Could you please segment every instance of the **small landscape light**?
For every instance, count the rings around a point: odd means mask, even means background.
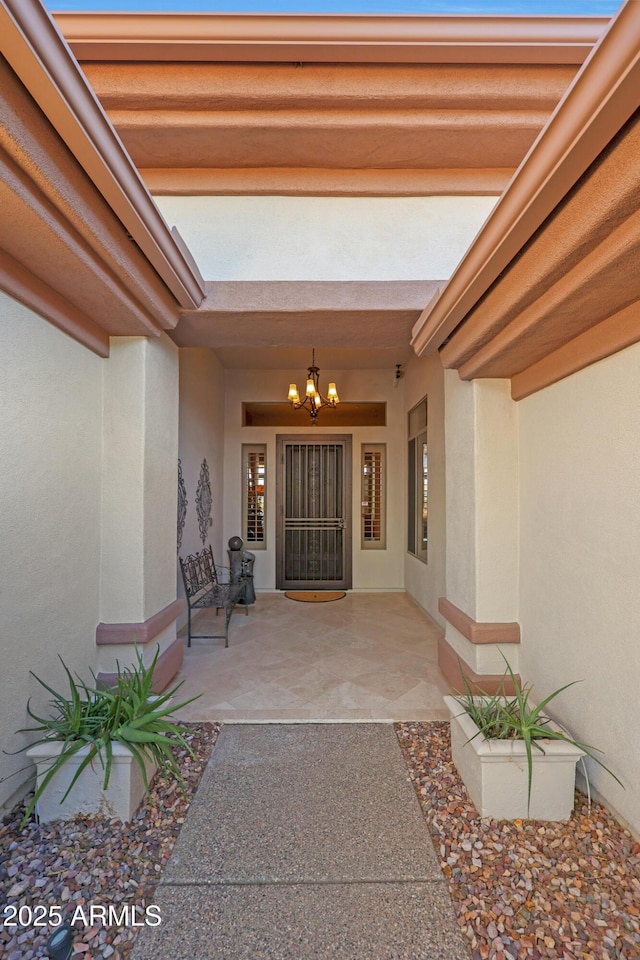
[[[57,928],[47,941],[46,948],[51,960],[70,960],[73,950],[74,931],[70,924],[66,923]]]

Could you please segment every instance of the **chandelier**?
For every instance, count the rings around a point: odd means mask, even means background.
[[[335,382],[329,382],[327,398],[319,392],[319,369],[315,364],[315,347],[312,352],[312,364],[308,369],[305,393],[305,397],[301,400],[295,382],[289,385],[288,399],[296,410],[305,408],[309,413],[311,418],[312,425],[316,426],[319,409],[324,406],[335,407],[340,402]]]

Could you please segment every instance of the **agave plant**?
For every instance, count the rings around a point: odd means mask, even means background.
[[[62,743],[62,749],[53,759],[26,810],[22,825],[26,822],[47,786],[66,761],[85,747],[89,748],[78,767],[61,802],[65,800],[83,771],[96,760],[104,770],[103,789],[108,789],[112,766],[113,743],[117,742],[128,748],[140,767],[146,792],[150,791],[144,760],[153,762],[162,773],[174,775],[185,793],[184,783],[174,755],[175,746],[181,746],[194,757],[193,751],[185,739],[183,725],[170,719],[171,715],[201,695],[174,704],[173,699],[182,682],[159,695],[153,695],[153,676],[159,654],[159,647],[149,667],[144,665],[140,651],[136,648],[137,665],[121,669],[118,663],[116,685],[107,688],[99,687],[93,673],[94,686],[89,685],[72,673],[60,657],[69,685],[69,695],[59,693],[31,671],[38,683],[52,695],[52,716],[41,717],[27,703],[27,712],[36,725],[20,729],[18,733],[41,734],[40,738],[29,743],[15,753],[20,753],[38,744],[56,742]]]
[[[543,713],[548,704],[564,691],[579,681],[571,681],[553,692],[535,706],[530,700],[532,687],[529,683],[520,688],[509,662],[504,656],[506,670],[495,694],[489,695],[478,686],[471,684],[461,669],[465,693],[454,698],[478,727],[478,732],[471,739],[481,735],[486,739],[512,739],[524,742],[527,761],[528,783],[527,808],[530,808],[533,771],[533,749],[546,753],[540,740],[556,740],[563,741],[581,750],[605,770],[624,788],[622,782],[594,753],[603,753],[597,748],[574,739],[566,732],[550,725],[551,719]],[[506,687],[509,679],[515,692],[514,696],[506,695]]]

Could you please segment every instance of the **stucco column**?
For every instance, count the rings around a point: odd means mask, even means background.
[[[517,408],[510,396],[509,382],[504,380],[477,380],[464,383],[455,371],[447,370],[445,374],[446,520],[446,597],[440,601],[439,608],[447,622],[445,640],[441,648],[441,665],[450,679],[458,673],[458,656],[470,677],[485,680],[503,675],[505,665],[500,653],[501,649],[517,673],[518,615],[518,429]]]
[[[165,334],[159,338],[112,338],[104,376],[103,415],[103,460],[100,622],[96,635],[99,668],[103,673],[115,670],[115,657],[122,663],[134,661],[133,643],[145,648],[145,661],[151,658],[159,642],[163,654],[175,645],[176,634],[175,621],[182,605],[176,601],[176,519],[178,432],[178,350]],[[178,655],[176,646],[171,657]]]

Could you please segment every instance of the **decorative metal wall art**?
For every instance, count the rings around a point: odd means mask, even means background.
[[[177,511],[177,552],[179,553],[181,546],[186,517],[188,501],[186,494],[186,489],[182,469],[181,459],[178,459],[178,488]]]
[[[204,546],[211,523],[211,515],[212,499],[209,470],[206,458],[202,462],[196,494],[196,508],[201,541]]]

